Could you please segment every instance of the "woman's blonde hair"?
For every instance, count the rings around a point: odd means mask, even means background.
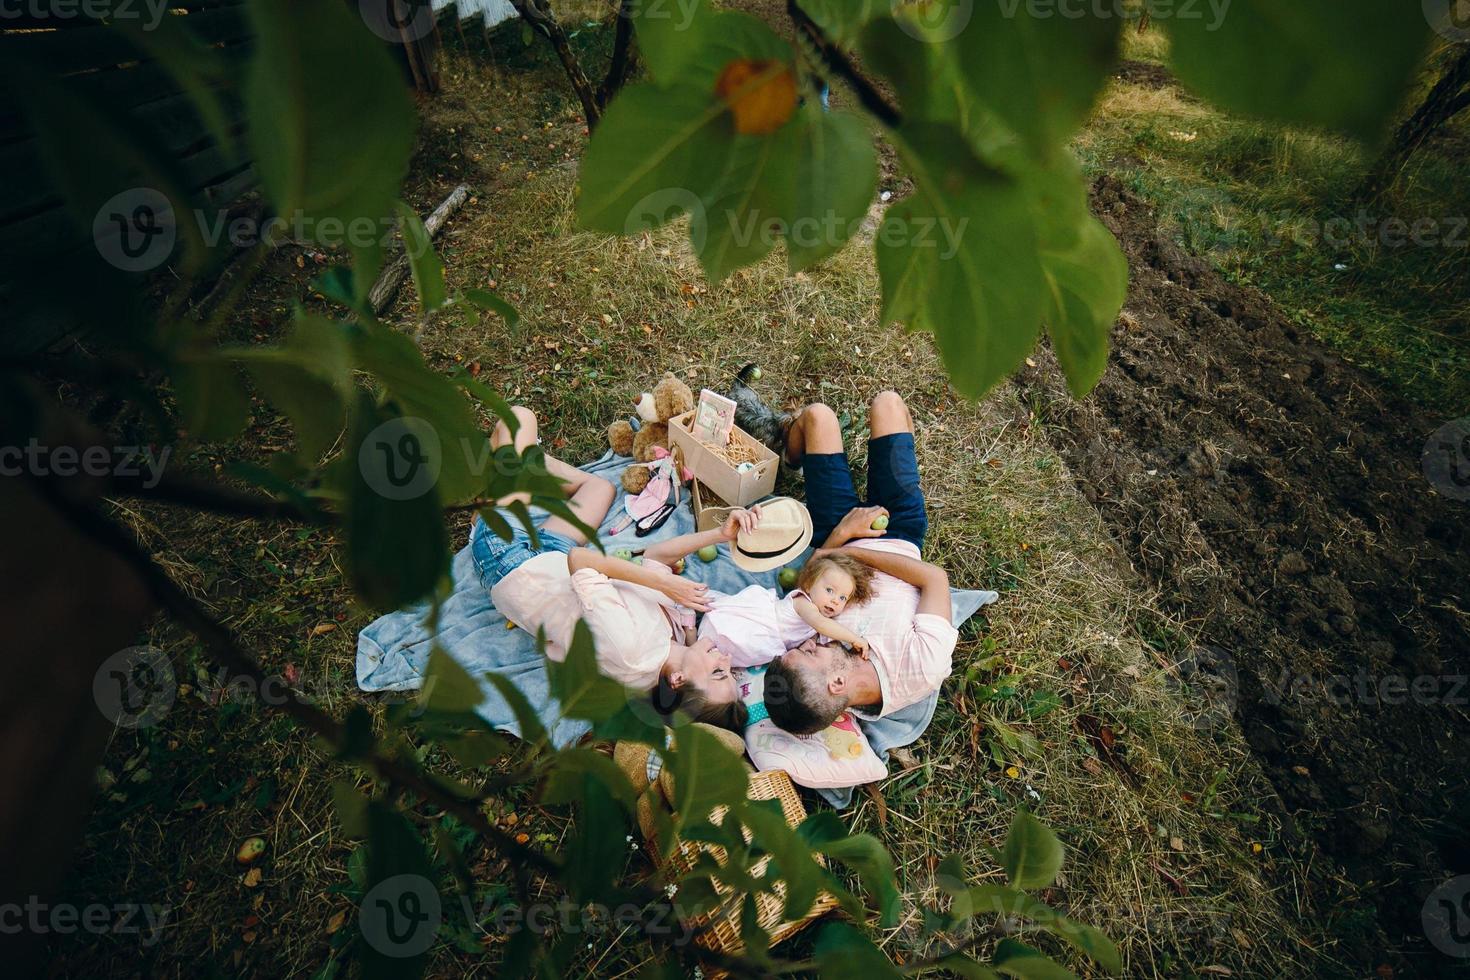
[[[838,552],[809,560],[799,574],[797,586],[801,591],[808,591],[823,571],[833,568],[843,571],[850,576],[854,584],[847,603],[854,606],[866,603],[872,596],[873,571],[870,567],[847,555]]]

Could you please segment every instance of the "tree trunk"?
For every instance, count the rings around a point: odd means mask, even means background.
[[[1387,191],[1399,177],[1410,157],[1441,127],[1470,104],[1470,43],[1462,48],[1420,106],[1401,124],[1387,148],[1359,189],[1358,196],[1361,200],[1374,201]]]
[[[567,36],[545,0],[510,0],[511,4],[522,18],[551,42],[582,105],[589,130],[595,127],[600,117],[600,112],[596,94],[586,74],[572,50]]]

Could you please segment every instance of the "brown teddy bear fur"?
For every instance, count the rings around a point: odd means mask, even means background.
[[[653,390],[655,408],[659,420],[664,422],[692,410],[695,403],[693,392],[687,384],[677,378],[671,372],[667,372]]]
[[[636,463],[651,462],[655,457],[652,450],[655,446],[670,449],[667,421],[692,410],[695,403],[693,393],[689,386],[670,372],[666,373],[652,391],[656,413],[660,421],[647,423],[635,431],[627,420],[618,420],[608,427],[607,434],[610,447],[619,455],[632,457]],[[624,490],[631,494],[642,492],[652,475],[646,466],[632,465],[624,470],[620,480]]]

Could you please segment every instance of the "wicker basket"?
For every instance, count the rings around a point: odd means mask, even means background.
[[[744,951],[741,929],[741,912],[745,897],[715,879],[714,887],[723,900],[717,908],[686,921],[686,925],[696,929],[710,924],[695,940],[703,946],[723,953],[736,954]],[[800,920],[788,921],[783,918],[785,889],[783,881],[772,891],[756,894],[759,925],[775,944],[795,933],[814,920],[837,908],[838,901],[825,891],[819,893],[810,910]],[[795,828],[808,816],[795,787],[785,771],[750,772],[748,797],[757,800],[779,799],[787,823]],[[681,840],[659,866],[669,877],[679,877],[691,870],[702,852],[710,852],[717,862],[724,863],[726,857],[723,847]],[[766,855],[751,868],[753,876],[761,876],[770,857]],[[711,822],[720,823],[726,811],[723,806],[711,812]],[[826,863],[818,854],[816,860]],[[660,850],[654,845],[653,854]]]

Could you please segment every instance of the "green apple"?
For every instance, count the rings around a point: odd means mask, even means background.
[[[788,567],[780,569],[778,578],[780,585],[786,589],[791,589],[797,584],[798,576],[796,569]]]
[[[713,562],[718,556],[718,549],[716,545],[711,544],[703,547],[698,550],[697,554],[700,559],[705,562]]]
[[[630,548],[624,547],[620,547],[614,549],[611,553],[611,557],[626,560],[631,560],[633,556]]]
[[[763,372],[759,366],[754,366],[750,372],[750,376],[751,380],[756,381],[762,380]]]
[[[871,528],[875,530],[882,530],[886,529],[889,523],[889,519],[887,515],[880,515],[871,523]]]

